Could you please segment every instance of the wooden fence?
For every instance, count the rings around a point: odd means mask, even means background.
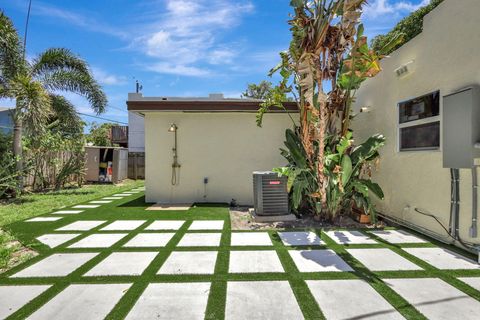
[[[49,152],[42,152],[41,157],[26,154],[27,164],[30,168],[24,180],[24,185],[30,187],[33,189],[41,189],[58,188],[70,184],[76,184],[81,185],[84,181],[85,167],[85,157],[84,153],[76,153],[68,151],[53,151]]]

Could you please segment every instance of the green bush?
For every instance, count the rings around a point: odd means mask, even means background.
[[[32,163],[33,169],[30,173],[31,179],[28,183],[34,191],[49,189],[59,189],[69,184],[81,185],[83,181],[85,166],[84,135],[81,133],[73,133],[65,137],[63,132],[50,130],[45,132],[40,139],[25,138],[25,158]]]
[[[423,28],[423,19],[425,15],[426,15],[438,6],[444,0],[431,0],[430,4],[426,6],[422,7],[400,21],[391,31],[386,34],[382,35],[378,35],[372,39],[371,46],[375,51],[379,50],[392,40],[396,35],[400,33],[404,35],[402,41],[395,46],[390,49],[386,54],[390,54],[422,32]]]

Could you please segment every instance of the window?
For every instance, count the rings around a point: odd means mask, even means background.
[[[435,150],[440,149],[440,109],[439,102],[440,92],[438,91],[413,99],[398,103],[398,125],[399,151]]]

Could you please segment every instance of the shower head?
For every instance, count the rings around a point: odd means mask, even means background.
[[[176,132],[178,128],[175,123],[172,123],[169,129],[168,128],[168,132]]]

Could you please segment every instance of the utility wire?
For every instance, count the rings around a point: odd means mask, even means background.
[[[128,112],[128,110],[119,108],[114,106],[109,105],[106,107],[110,108],[120,111],[124,112]]]
[[[128,125],[128,123],[120,121],[110,119],[97,116],[87,114],[83,113],[77,112],[80,116],[81,115],[94,118],[102,120],[107,121],[123,124]]]
[[[449,230],[445,227],[435,215],[428,213],[424,212],[417,208],[413,208],[416,212],[421,214],[432,218],[444,229],[448,236],[454,240],[457,240],[460,244],[466,248],[468,248],[471,246],[476,246],[477,244],[471,242],[463,241],[460,237],[456,238],[451,234]]]
[[[26,22],[25,27],[24,41],[23,50],[23,58],[25,61],[26,51],[27,35],[28,31],[28,27],[30,15],[32,0],[30,0],[29,3],[27,14]]]

